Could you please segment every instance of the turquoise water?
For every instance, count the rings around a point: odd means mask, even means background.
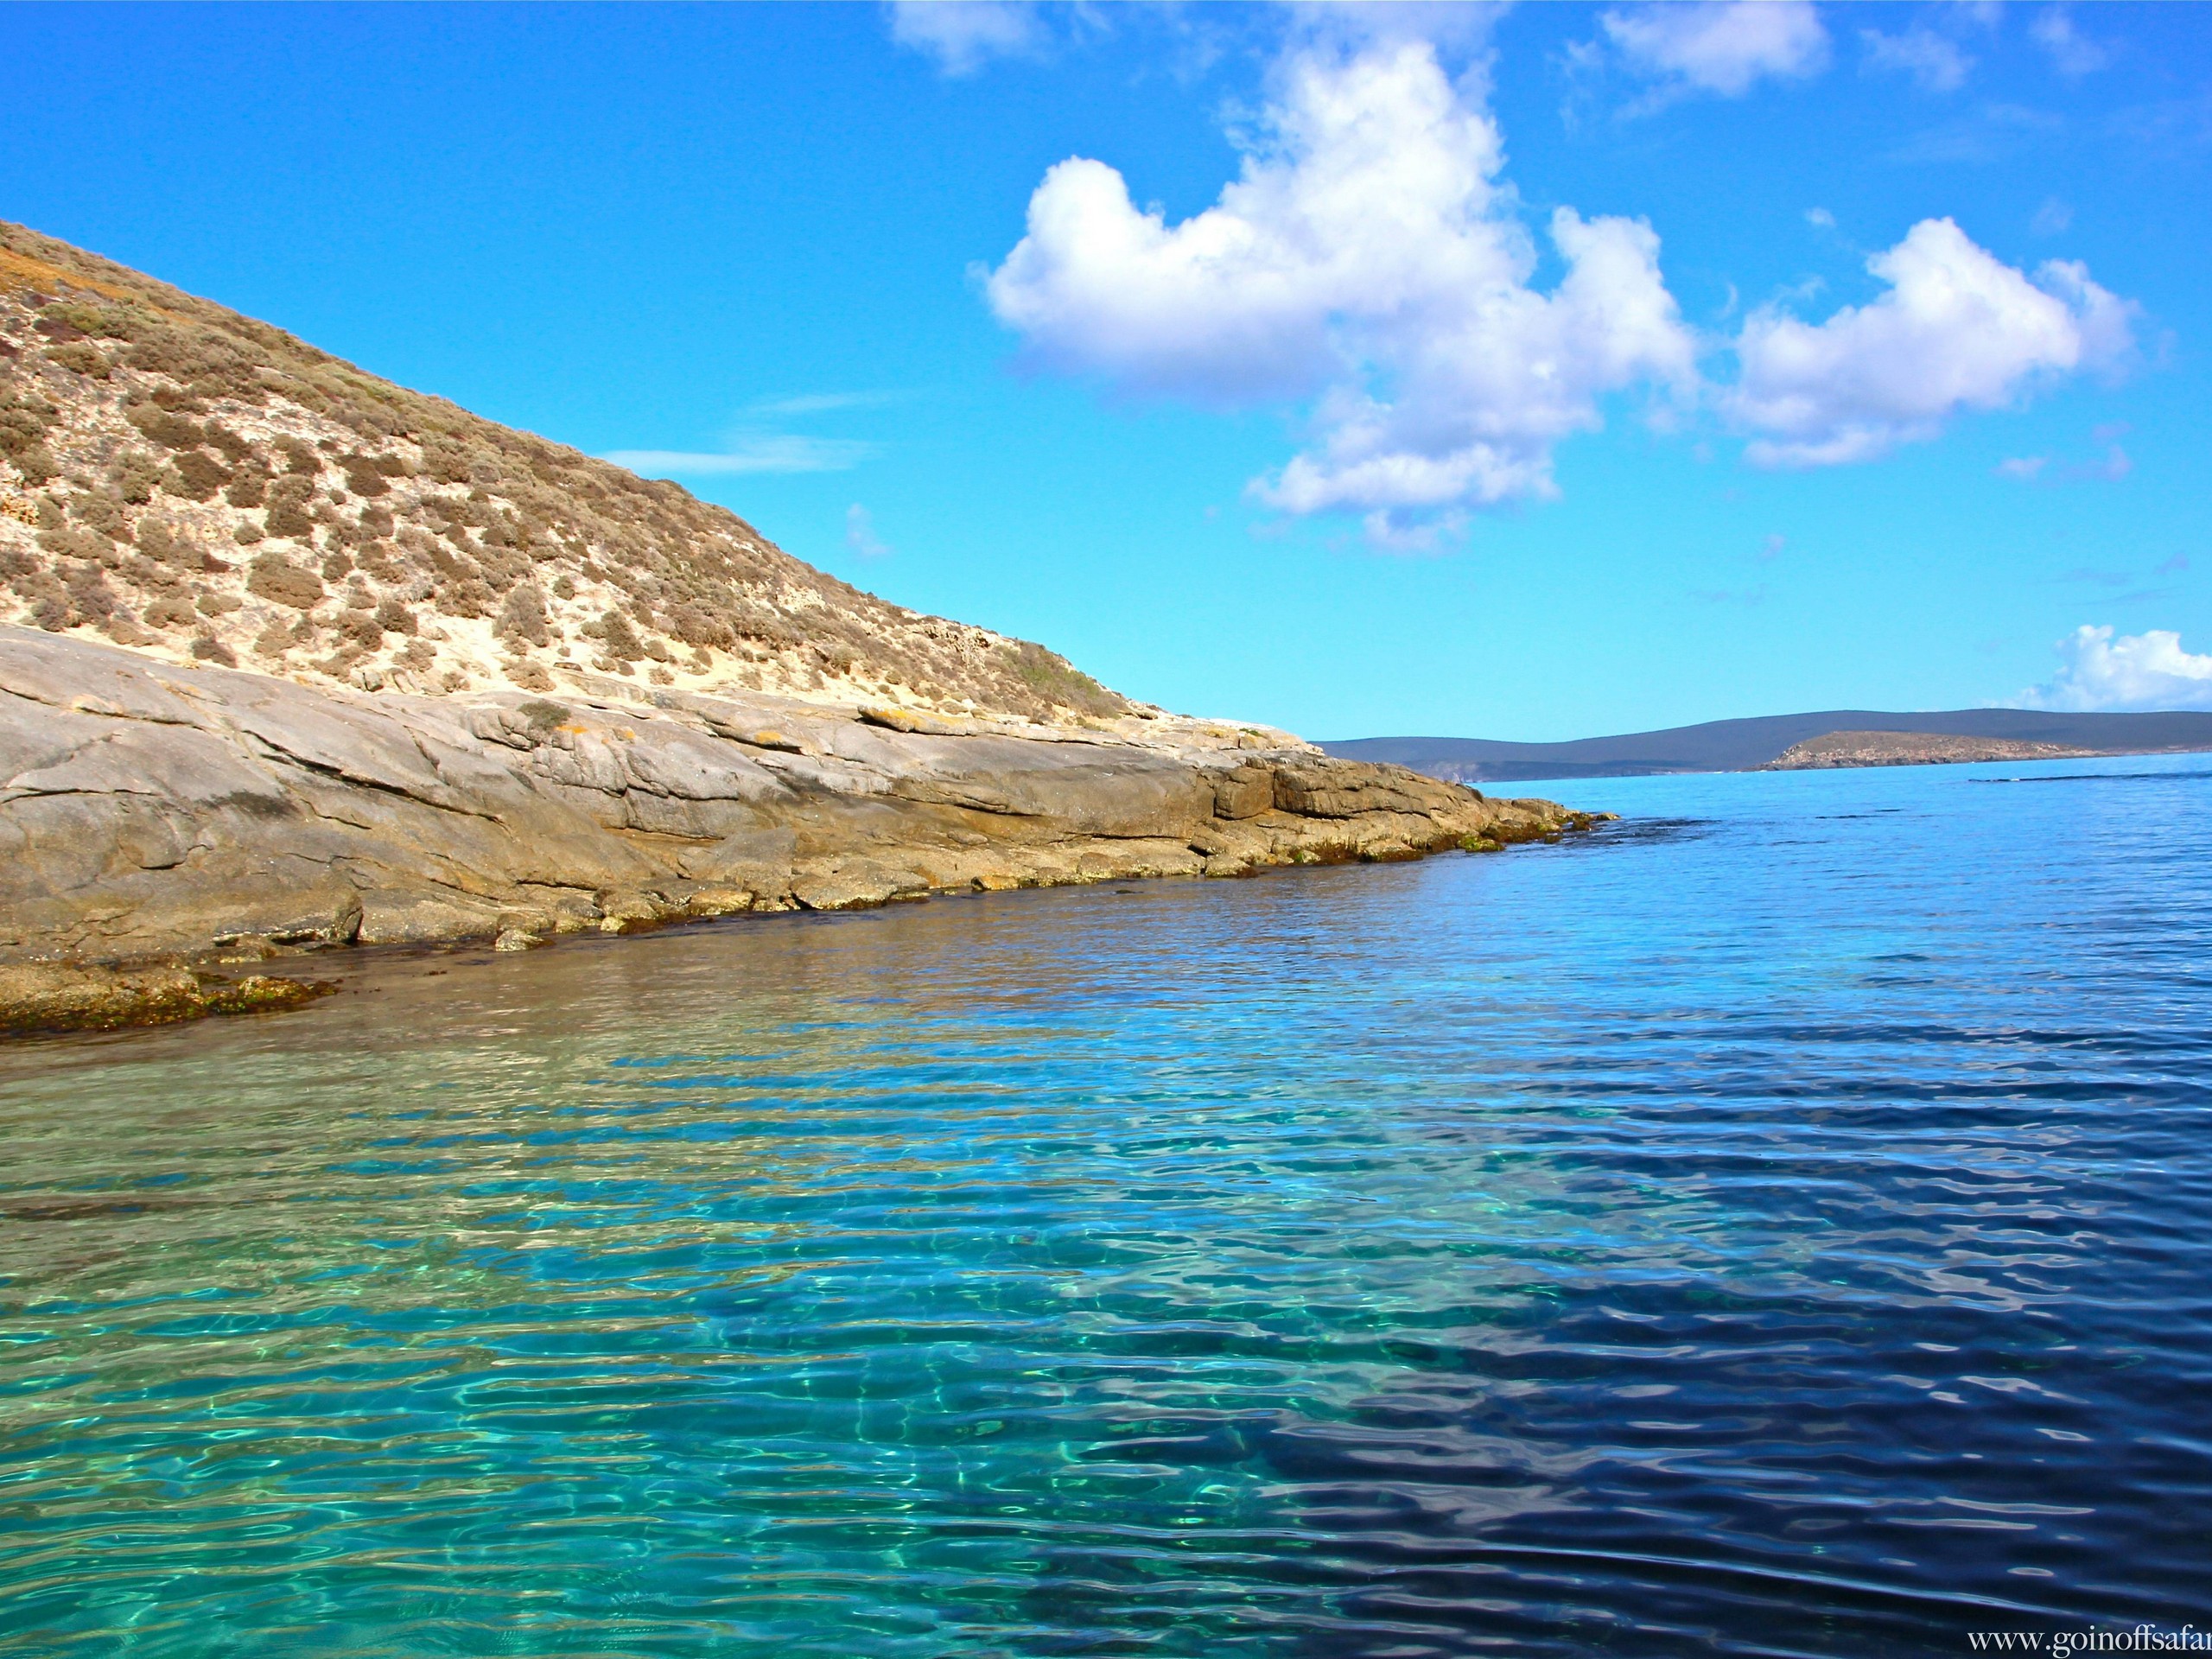
[[[2189,758],[1580,783],[1549,791],[1631,819],[1584,842],[1399,865],[976,898],[851,916],[779,918],[497,959],[481,952],[383,963],[311,1012],[0,1052],[0,1651],[86,1655],[1361,1656],[1964,1653],[1968,1631],[2212,1619],[2212,775]]]

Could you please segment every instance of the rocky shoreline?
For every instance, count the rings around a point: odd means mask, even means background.
[[[1335,760],[1285,734],[1157,714],[1063,726],[650,687],[578,672],[554,692],[422,696],[337,690],[245,671],[176,666],[73,635],[0,627],[0,1031],[149,1024],[312,1001],[328,952],[358,946],[485,940],[521,950],[580,931],[626,932],[739,913],[855,908],[958,893],[1161,876],[1228,877],[1282,865],[1414,857],[1452,847],[1484,851],[1587,829],[1594,820],[1547,801],[1496,799],[1401,768]]]

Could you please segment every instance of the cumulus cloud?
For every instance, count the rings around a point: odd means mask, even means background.
[[[1211,208],[1174,225],[1133,203],[1123,175],[1103,162],[1075,157],[1052,167],[1030,200],[1026,235],[985,283],[995,314],[1021,336],[1033,367],[1096,378],[1127,393],[1182,397],[1216,408],[1310,398],[1310,442],[1278,474],[1253,481],[1254,497],[1292,513],[1360,511],[1378,543],[1415,543],[1467,509],[1553,493],[1552,449],[1566,435],[1599,426],[1600,397],[1647,381],[1688,391],[1696,385],[1694,343],[1658,271],[1658,238],[1643,221],[1554,210],[1546,230],[1567,270],[1548,294],[1531,286],[1539,249],[1516,214],[1496,122],[1455,91],[1427,42],[1399,38],[1348,51],[1321,45],[1297,48],[1279,66],[1272,99],[1246,136],[1242,171]]]
[[[2031,38],[2044,51],[2059,73],[2070,79],[2086,75],[2107,66],[2110,55],[2105,46],[2079,33],[2069,11],[2063,6],[2052,6],[2039,15],[2030,27]]]
[[[2005,458],[1999,462],[1994,470],[1999,475],[2021,482],[2033,482],[2049,464],[2050,457],[2045,455]]]
[[[668,477],[837,471],[849,469],[874,453],[874,446],[864,442],[820,438],[793,435],[774,435],[741,440],[723,451],[624,450],[608,453],[604,459],[644,475]]]
[[[893,549],[880,539],[874,529],[871,514],[863,505],[854,503],[847,509],[845,540],[848,549],[857,556],[866,558],[883,557],[892,554]]]
[[[1662,81],[1662,93],[1700,92],[1739,97],[1763,78],[1800,79],[1818,73],[1827,63],[1829,40],[1809,0],[1712,0],[1707,3],[1655,3],[1606,11],[1600,19],[1603,31],[1632,67]]]
[[[1870,28],[1860,32],[1868,68],[1904,73],[1928,92],[1955,91],[1966,79],[1975,60],[1953,41],[1922,24],[1916,24],[1894,35]]]
[[[944,73],[957,77],[973,73],[993,58],[1031,55],[1041,48],[1046,35],[1033,7],[1018,0],[893,0],[890,9],[892,37],[899,43],[936,59]]]
[[[2212,656],[2185,652],[2177,632],[2151,629],[2139,635],[2116,636],[2113,627],[2084,625],[2057,644],[2062,665],[2049,683],[2029,689],[2014,700],[2017,706],[2067,711],[2212,709]]]
[[[2048,261],[2031,277],[1980,248],[1949,219],[1922,220],[1895,246],[1866,261],[1888,289],[1868,305],[1843,308],[1822,323],[1810,324],[1771,307],[1750,317],[1736,342],[1742,372],[1726,405],[1738,422],[1758,434],[1745,453],[1756,465],[1799,467],[1867,461],[1904,442],[1929,439],[1959,410],[2012,404],[2040,383],[2083,369],[2116,365],[2131,348],[2133,306],[2094,283],[2079,263]]]

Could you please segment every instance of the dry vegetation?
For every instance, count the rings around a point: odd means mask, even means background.
[[[812,698],[1061,719],[1122,714],[1131,706],[1041,646],[891,606],[790,557],[737,517],[685,493],[381,380],[275,329],[35,232],[0,220],[0,620],[104,639],[174,660],[210,662],[371,690],[552,690],[563,670],[630,676],[646,684],[739,687]]]

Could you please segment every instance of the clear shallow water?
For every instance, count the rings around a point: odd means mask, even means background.
[[[2212,1568],[2212,779],[2201,756],[2147,760],[1577,783],[1546,791],[1634,819],[1586,842],[1405,865],[1003,896],[488,957],[391,963],[308,1014],[0,1050],[0,1650],[68,1655],[1360,1656],[1964,1653],[1969,1630],[2209,1621]]]

